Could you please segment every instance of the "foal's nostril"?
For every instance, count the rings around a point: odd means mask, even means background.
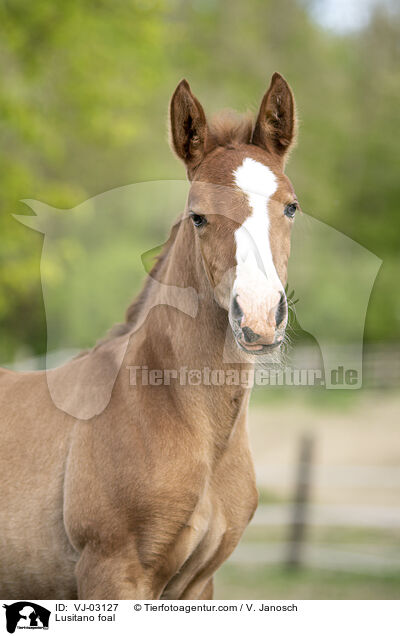
[[[242,331],[245,342],[250,343],[256,342],[256,341],[260,339],[260,336],[255,333],[251,328],[245,326],[245,327],[242,328]]]
[[[232,317],[238,322],[240,322],[244,314],[239,304],[237,299],[237,295],[233,298],[232,305]]]
[[[287,304],[286,297],[284,293],[281,293],[280,300],[275,314],[276,326],[278,327],[283,321],[286,318],[287,314]]]

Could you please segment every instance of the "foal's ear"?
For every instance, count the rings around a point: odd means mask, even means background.
[[[252,143],[265,148],[281,157],[284,162],[287,157],[287,155],[295,140],[296,128],[296,124],[295,101],[291,90],[285,79],[278,73],[274,73],[269,87],[263,98],[255,126],[252,139]]]
[[[184,78],[178,85],[172,97],[170,107],[170,120],[171,142],[172,146],[179,158],[183,160],[187,167],[189,175],[199,164],[204,156],[207,139],[207,123],[203,108],[198,100],[192,93],[189,84]]]

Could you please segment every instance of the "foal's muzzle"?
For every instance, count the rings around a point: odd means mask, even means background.
[[[281,345],[284,335],[288,317],[288,308],[286,296],[282,291],[273,290],[269,296],[259,301],[255,298],[249,303],[249,298],[241,297],[240,293],[233,296],[230,311],[232,328],[238,345],[246,352],[257,355],[268,353]]]

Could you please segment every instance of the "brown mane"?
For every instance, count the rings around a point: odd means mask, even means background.
[[[147,276],[143,287],[140,293],[132,302],[129,306],[126,312],[126,325],[130,330],[145,303],[149,293],[153,279],[156,279],[160,269],[167,257],[175,241],[176,237],[181,221],[181,216],[172,227],[168,240],[163,244],[162,249],[158,256],[155,257],[155,263]]]
[[[211,140],[215,145],[221,146],[225,146],[250,143],[253,131],[254,122],[252,114],[248,112],[241,114],[233,110],[225,109],[213,116],[209,124],[209,129]]]

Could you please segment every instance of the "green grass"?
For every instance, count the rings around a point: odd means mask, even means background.
[[[281,495],[271,490],[261,487],[258,488],[259,501],[259,505],[263,504],[264,505],[282,503],[288,503],[288,498]]]
[[[293,571],[282,565],[273,564],[269,565],[240,564],[227,562],[217,573],[215,592],[216,598],[225,599],[351,599],[400,599],[400,569],[389,572],[376,571],[368,573],[342,571],[303,566]],[[398,560],[400,553],[400,543],[397,529],[366,528],[360,527],[309,527],[307,533],[306,543],[312,546],[326,546],[343,551],[349,546],[351,552],[356,545],[358,553],[371,553],[388,557],[392,554]],[[242,543],[248,545],[261,545],[267,543],[271,545],[275,543],[280,545],[288,539],[288,529],[279,525],[266,528],[250,525],[243,536]]]
[[[341,527],[311,526],[307,528],[306,542],[312,545],[328,544],[332,547],[345,548],[347,544],[356,545],[360,546],[361,551],[363,544],[370,546],[374,544],[377,548],[377,552],[382,552],[389,549],[397,549],[400,557],[400,543],[398,529],[391,529],[356,527]],[[246,543],[262,543],[283,542],[287,540],[289,532],[288,527],[278,526],[271,526],[267,528],[255,525],[250,525],[246,530],[244,535],[242,541]]]
[[[359,405],[363,398],[371,392],[368,388],[363,388],[356,390],[337,389],[337,390],[326,389],[325,387],[270,387],[254,387],[251,397],[251,406],[257,407],[268,405],[278,405],[283,402],[286,406],[288,403],[295,404],[302,403],[308,407],[331,410],[344,411],[351,409]]]
[[[330,410],[340,412],[345,412],[358,407],[369,397],[374,396],[378,399],[391,399],[398,396],[398,390],[393,388],[381,389],[374,389],[368,386],[364,386],[356,390],[338,389],[327,389],[324,387],[308,387],[304,386],[296,387],[285,386],[281,387],[263,387],[257,386],[252,389],[250,407],[257,407],[287,405],[300,405],[321,410]]]
[[[249,566],[241,566],[226,563],[216,575],[215,597],[219,599],[326,599],[398,599],[400,595],[400,572],[392,574],[376,575],[371,575],[303,568],[293,572],[282,566]]]

